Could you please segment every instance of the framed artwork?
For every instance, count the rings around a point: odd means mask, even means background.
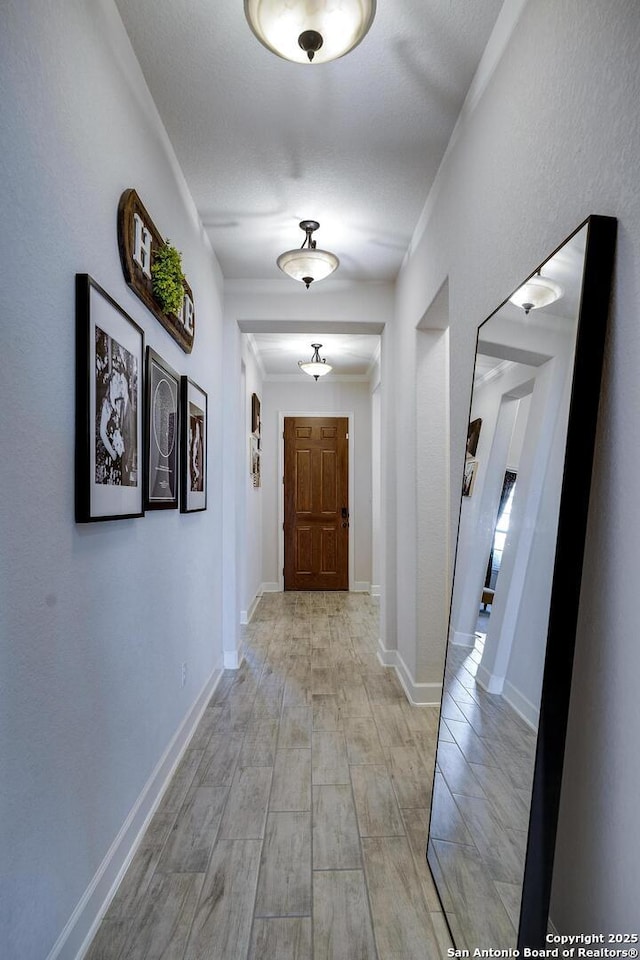
[[[478,466],[478,460],[468,455],[465,460],[462,495],[468,497],[472,495],[476,475]]]
[[[86,274],[76,274],[76,447],[75,470],[75,519],[81,523],[139,517],[144,515],[141,463],[142,459],[142,392],[144,353],[144,332],[93,278]]]
[[[251,412],[251,433],[259,437],[261,424],[260,415],[260,400],[256,393],[252,393]]]
[[[207,466],[207,394],[196,384],[184,375],[181,380],[181,402],[183,422],[181,450],[181,512],[193,512],[206,510]]]
[[[155,351],[148,347],[146,369],[145,426],[145,509],[171,509],[178,507],[178,458],[180,419],[180,378]]]
[[[259,442],[257,437],[253,435],[250,438],[250,474],[254,488],[260,487],[260,457]]]
[[[466,451],[472,457],[476,456],[477,449],[482,423],[482,418],[478,418],[469,423]]]

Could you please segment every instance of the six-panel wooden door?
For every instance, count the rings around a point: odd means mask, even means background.
[[[285,451],[284,486],[285,510],[285,548],[284,581],[285,590],[349,590],[348,556],[349,520],[348,485],[348,419],[344,417],[287,417],[284,422]]]

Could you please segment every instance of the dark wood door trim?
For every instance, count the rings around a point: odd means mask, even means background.
[[[351,414],[323,413],[281,413],[281,462],[283,483],[281,545],[283,589],[348,590],[351,584],[353,551],[349,512],[353,489],[349,458],[352,453]],[[285,486],[285,471],[288,478]]]

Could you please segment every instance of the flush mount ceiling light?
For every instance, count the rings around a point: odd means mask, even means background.
[[[332,371],[332,366],[328,364],[324,358],[320,358],[319,351],[323,344],[310,344],[314,352],[311,361],[298,361],[298,365],[302,371],[311,376],[317,381],[319,377],[327,374]]]
[[[244,5],[246,18],[252,30],[260,42],[271,51],[282,58],[299,63],[320,63],[338,59],[354,48],[368,32],[375,14],[376,0],[245,0]]]
[[[319,228],[319,222],[311,220],[302,220],[299,225],[306,235],[301,248],[286,251],[278,257],[277,264],[280,269],[293,279],[303,282],[308,289],[313,280],[320,280],[330,275],[339,266],[339,260],[333,253],[316,248],[316,243],[311,237],[312,233]]]
[[[526,315],[533,309],[549,306],[563,295],[563,288],[550,278],[542,277],[539,273],[532,277],[524,284],[510,297],[510,301],[523,308]]]

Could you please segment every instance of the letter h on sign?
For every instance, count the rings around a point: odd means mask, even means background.
[[[146,276],[151,280],[151,253],[152,235],[137,212],[133,214],[134,225],[134,241],[133,258]]]
[[[187,333],[193,336],[194,332],[194,306],[192,301],[186,292],[185,292],[181,314],[181,320],[184,328]]]

